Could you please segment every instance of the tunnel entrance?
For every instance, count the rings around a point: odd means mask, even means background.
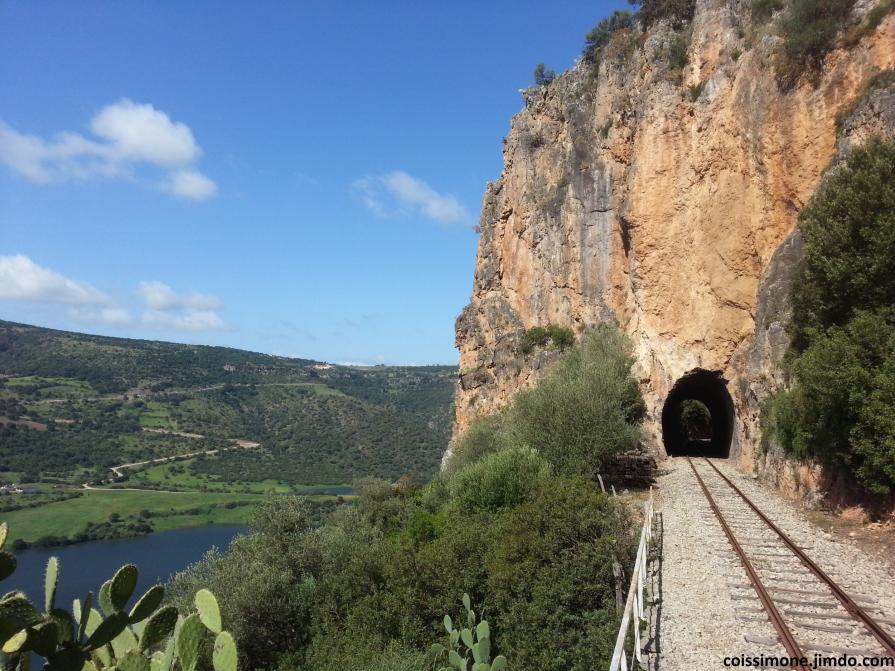
[[[662,410],[662,431],[665,448],[669,456],[704,456],[725,458],[729,456],[734,424],[734,406],[721,372],[696,369],[678,380],[669,393]]]

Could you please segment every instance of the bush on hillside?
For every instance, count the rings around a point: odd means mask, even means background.
[[[452,500],[464,511],[495,510],[517,506],[527,500],[530,496],[549,475],[550,468],[546,461],[534,450],[528,447],[516,447],[488,455],[481,460],[468,466],[450,478],[448,485]]]
[[[835,46],[835,38],[850,16],[855,0],[792,0],[791,4],[779,22],[780,31],[784,39],[782,51],[775,65],[778,82],[783,90],[788,90],[794,87],[805,73],[815,75],[820,71],[825,57]]]
[[[685,30],[672,36],[666,48],[666,53],[668,64],[668,69],[671,79],[679,83],[683,78],[683,71],[689,63],[689,49],[692,37],[691,30]],[[701,87],[693,100],[701,93]]]
[[[846,164],[829,176],[800,215],[799,226],[805,243],[803,259],[795,273],[792,289],[794,344],[797,350],[804,350],[811,343],[811,334],[830,326],[846,324],[856,310],[895,305],[895,275],[892,271],[895,254],[895,141],[884,142],[875,139],[853,152]]]
[[[613,560],[630,567],[635,539],[623,505],[601,493],[592,479],[595,455],[604,455],[636,441],[636,424],[641,405],[625,339],[606,325],[585,336],[523,400],[502,416],[473,424],[474,435],[460,439],[457,466],[423,488],[402,488],[371,479],[356,483],[356,505],[339,507],[316,529],[292,498],[279,496],[259,513],[253,533],[236,541],[228,554],[211,554],[203,563],[177,576],[178,593],[186,594],[199,580],[220,592],[221,606],[246,652],[243,668],[300,669],[304,671],[339,671],[345,669],[422,671],[433,663],[418,664],[433,641],[444,640],[443,616],[448,612],[457,623],[467,614],[457,606],[457,596],[466,592],[491,623],[492,649],[506,656],[513,671],[581,671],[607,665],[617,625]],[[534,424],[544,421],[557,434],[555,442],[543,441]],[[545,448],[566,474],[552,475]],[[561,458],[566,446],[574,458]]]
[[[563,351],[573,345],[575,340],[573,332],[569,328],[551,324],[543,327],[533,327],[525,331],[522,336],[520,344],[520,351],[524,354],[529,354],[537,347],[549,347]]]
[[[851,473],[869,492],[886,496],[895,486],[895,312],[860,312],[844,327],[834,327],[824,332],[789,367],[796,382],[793,389],[776,399],[772,404],[774,436],[787,451],[797,457],[816,456]]]
[[[638,16],[647,27],[660,20],[667,19],[676,27],[682,23],[691,20],[695,11],[696,0],[628,0],[629,4],[639,7]]]
[[[635,548],[633,537],[627,534],[630,522],[624,509],[594,487],[592,480],[577,478],[554,478],[544,483],[534,498],[513,510],[506,518],[494,554],[489,581],[489,614],[499,625],[499,648],[507,653],[516,669],[563,671],[608,668],[618,625],[615,609],[613,558],[628,567]]]
[[[786,364],[791,386],[767,402],[763,419],[764,442],[777,441],[787,453],[800,458],[814,456],[850,474],[866,490],[884,496],[895,489],[895,288],[892,260],[895,256],[895,141],[871,140],[865,147],[855,150],[845,165],[830,175],[800,216],[800,228],[805,241],[804,256],[795,273],[791,295],[793,310],[793,346]]]
[[[783,0],[752,0],[751,11],[752,23],[759,24],[767,23],[773,16],[776,12],[783,8],[784,4]]]
[[[217,595],[222,613],[239,643],[243,668],[271,668],[282,653],[303,645],[308,640],[309,610],[309,595],[314,585],[310,579],[318,567],[311,562],[306,547],[309,529],[307,512],[300,497],[283,497],[258,506],[253,519],[253,534],[236,538],[226,554],[213,549],[198,563],[175,575],[169,587],[170,599],[181,609],[187,607],[193,594],[199,587],[208,587]]]
[[[503,415],[493,415],[480,417],[473,421],[457,440],[445,465],[445,474],[454,473],[466,466],[479,460],[485,456],[508,446],[505,424],[505,419]]]
[[[637,446],[639,436],[639,421],[644,407],[637,383],[631,374],[632,359],[628,341],[612,327],[602,325],[584,337],[577,346],[566,353],[536,387],[519,393],[510,410],[508,430],[515,444],[533,447],[551,464],[557,473],[594,477],[611,456]]]
[[[627,29],[634,25],[634,17],[630,12],[622,11],[616,11],[599,21],[596,26],[589,31],[585,37],[585,46],[582,53],[582,57],[586,60],[594,60],[598,52],[608,43],[611,38],[617,31]]]
[[[535,68],[533,72],[533,81],[535,86],[545,86],[551,83],[557,76],[555,71],[548,67],[543,63],[539,63]]]

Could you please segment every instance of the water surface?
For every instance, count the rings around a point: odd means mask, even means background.
[[[117,569],[128,563],[135,564],[139,570],[139,581],[135,594],[129,602],[132,606],[147,588],[159,582],[165,582],[170,576],[197,561],[213,546],[226,550],[236,535],[246,531],[247,527],[240,525],[210,525],[199,527],[170,530],[135,538],[104,541],[95,541],[53,548],[37,548],[16,552],[18,563],[15,573],[0,584],[0,593],[15,589],[25,591],[42,611],[44,600],[44,573],[48,558],[56,555],[60,561],[60,575],[56,601],[57,605],[70,610],[73,598],[83,599],[88,591],[97,592],[104,581],[112,577]]]

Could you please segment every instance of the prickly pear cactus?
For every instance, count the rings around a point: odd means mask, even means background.
[[[449,666],[440,667],[440,671],[505,671],[508,662],[501,654],[491,660],[490,626],[486,620],[477,621],[476,613],[471,607],[469,595],[464,593],[462,601],[466,614],[466,628],[455,629],[453,620],[449,615],[445,615],[443,623],[447,634],[448,646],[436,642],[431,648],[431,653],[436,662],[445,658]]]
[[[60,570],[58,558],[52,557],[47,564],[44,587],[44,612],[40,611],[23,592],[10,592],[0,597],[0,669],[28,671],[31,652],[44,658],[46,671],[194,671],[198,668],[213,667],[215,671],[238,671],[238,651],[233,637],[223,629],[218,602],[209,590],[200,590],[195,599],[197,613],[181,616],[173,606],[161,607],[165,590],[160,584],[149,588],[128,611],[128,604],[135,591],[139,576],[136,566],[126,564],[99,588],[95,608],[93,592],[89,592],[83,600],[74,600],[71,612],[57,607],[55,602]],[[16,567],[16,557],[3,549],[8,532],[8,526],[4,522],[0,526],[0,581],[12,574]]]

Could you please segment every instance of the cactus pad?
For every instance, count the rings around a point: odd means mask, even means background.
[[[139,641],[139,648],[142,652],[160,643],[173,633],[177,620],[178,614],[177,609],[173,606],[167,606],[154,614],[146,623]]]
[[[221,616],[217,600],[208,589],[200,589],[195,596],[195,604],[202,622],[212,633],[219,634],[222,630]]]
[[[59,561],[57,557],[53,556],[48,561],[45,573],[44,590],[45,599],[44,604],[45,612],[50,613],[55,607],[55,598],[57,589],[59,572]]]
[[[160,585],[155,585],[145,592],[130,612],[129,619],[132,624],[144,620],[154,613],[161,603],[164,597],[164,588]]]
[[[110,591],[110,598],[112,606],[116,611],[120,611],[124,609],[136,586],[138,578],[138,571],[135,565],[129,564],[120,568],[112,579]]]
[[[213,665],[215,671],[237,671],[238,658],[236,645],[232,636],[227,632],[220,632],[215,639],[213,654]]]
[[[202,642],[206,633],[205,627],[197,614],[193,614],[186,618],[183,622],[178,633],[176,650],[182,671],[195,671],[199,659]]]

